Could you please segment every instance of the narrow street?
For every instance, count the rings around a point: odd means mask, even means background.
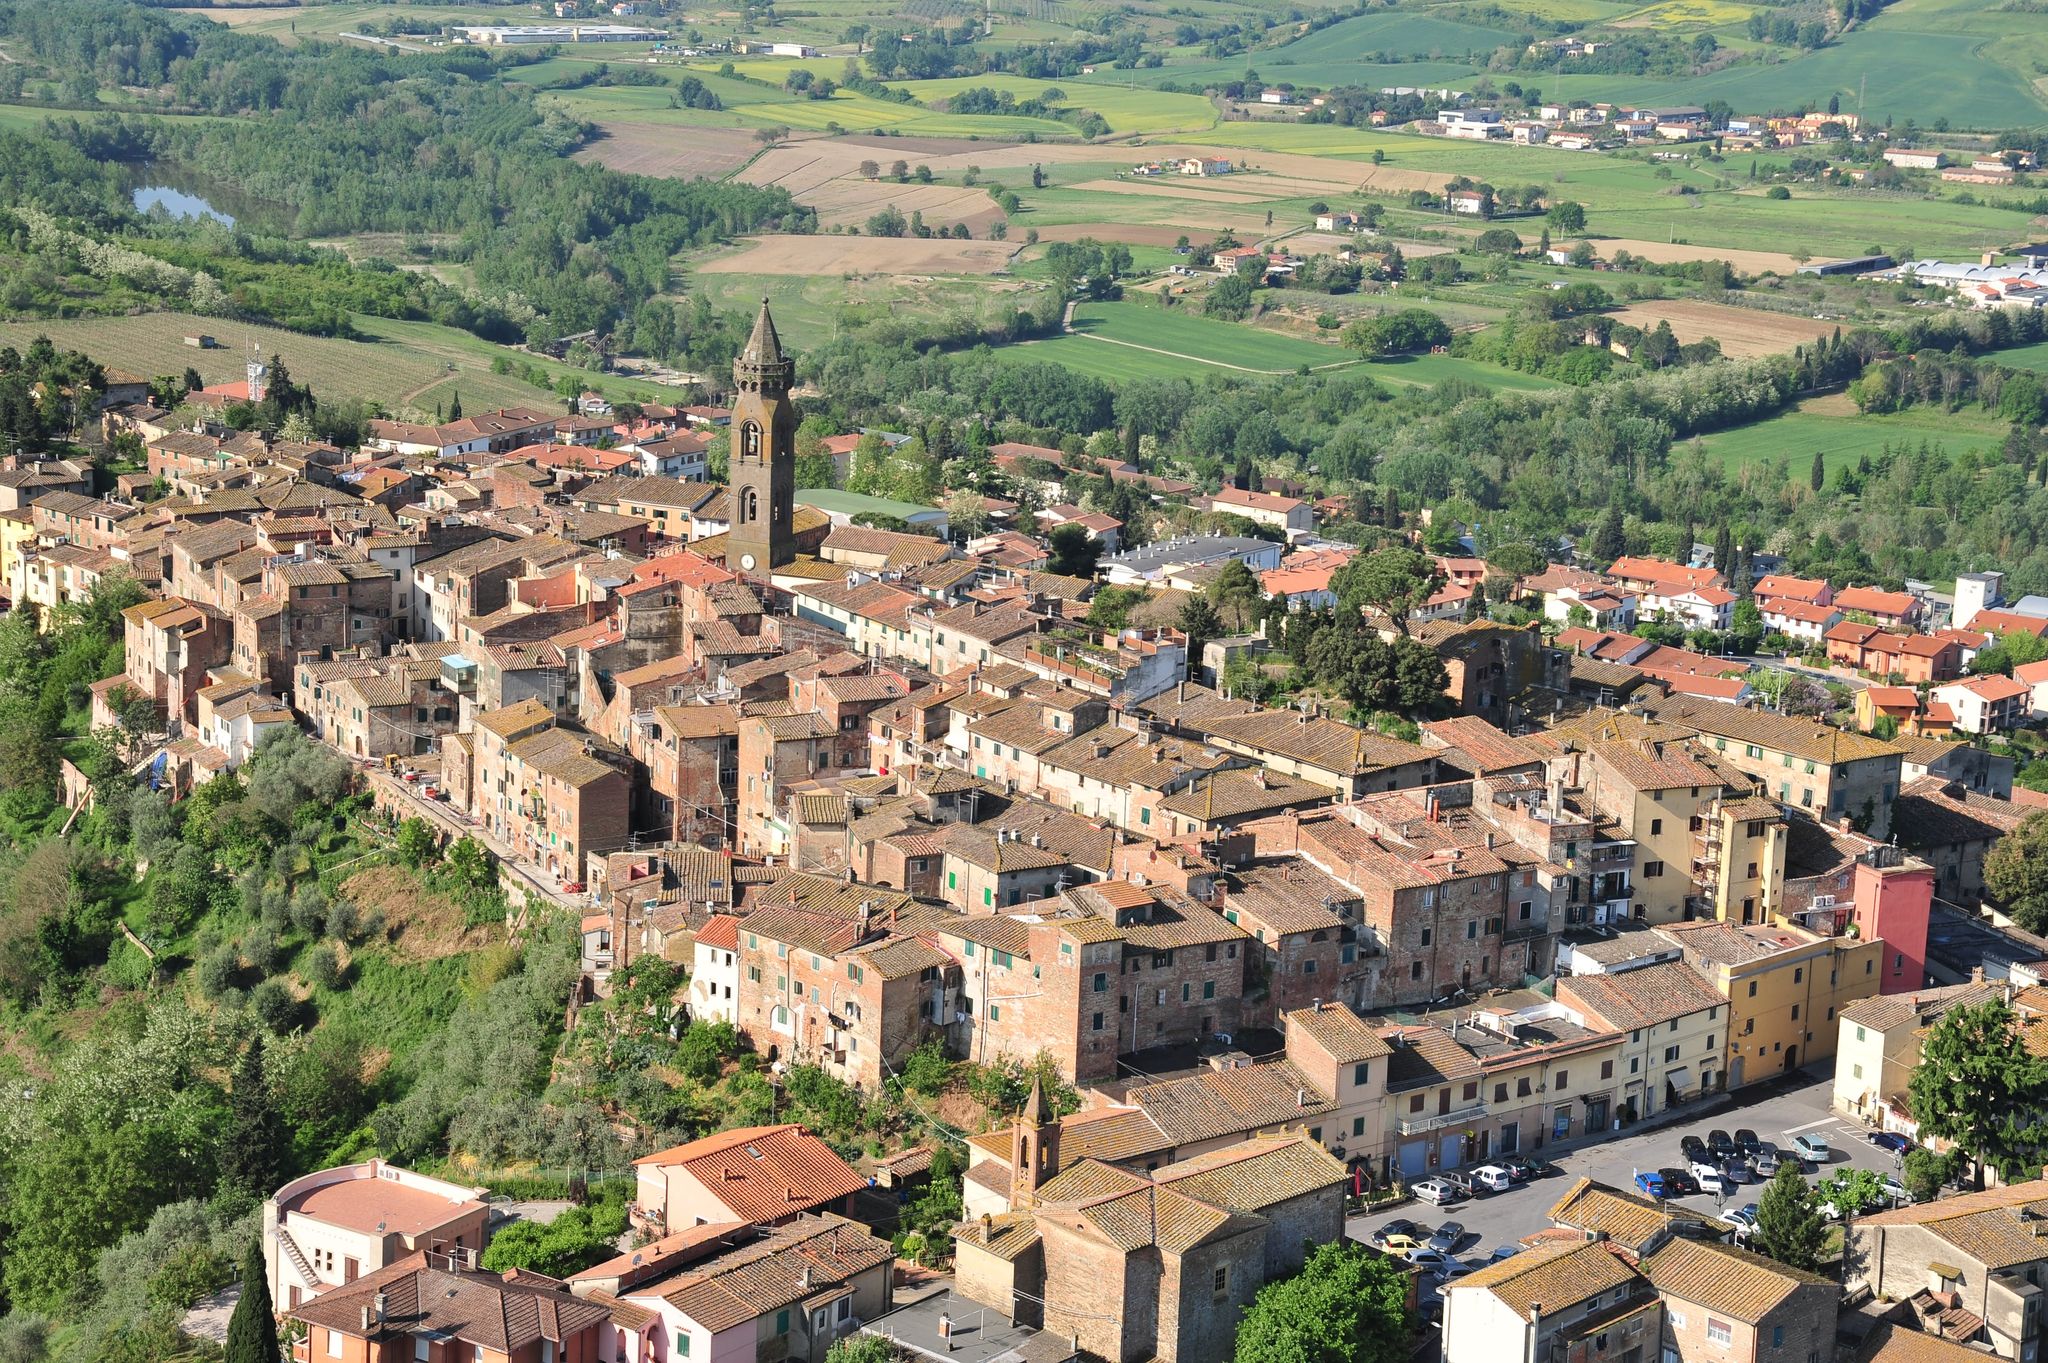
[[[579,914],[589,906],[584,899],[565,893],[557,882],[531,863],[521,859],[510,847],[480,824],[464,816],[442,802],[425,798],[417,785],[402,780],[380,767],[373,766],[362,769],[372,787],[385,792],[395,792],[398,799],[392,802],[399,807],[408,808],[454,837],[471,836],[487,848],[502,865],[510,870],[531,896],[544,904]]]

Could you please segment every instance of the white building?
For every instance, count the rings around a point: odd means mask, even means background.
[[[714,1021],[737,1022],[735,997],[739,971],[736,963],[738,918],[716,913],[694,938],[694,966],[690,982],[689,1001],[692,1021]]]
[[[375,1159],[304,1175],[281,1188],[263,1206],[263,1240],[272,1298],[279,1311],[292,1309],[326,1289],[355,1281],[417,1251],[480,1254],[490,1235],[490,1211],[483,1201],[485,1190],[435,1179]]]
[[[2029,718],[2034,693],[2032,687],[2013,678],[1991,674],[1966,679],[1935,687],[1928,693],[1931,702],[1948,704],[1955,711],[1957,728],[1972,734],[1987,734],[2004,732],[2023,725]]]

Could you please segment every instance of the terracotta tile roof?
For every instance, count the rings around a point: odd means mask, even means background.
[[[495,1274],[426,1268],[424,1255],[415,1255],[379,1272],[324,1292],[285,1314],[361,1339],[363,1309],[380,1293],[384,1299],[386,1325],[372,1334],[438,1332],[497,1353],[519,1353],[543,1339],[563,1344],[610,1320],[607,1306],[571,1295],[563,1283],[533,1273],[512,1281]]]
[[[1296,1010],[1285,1015],[1286,1029],[1290,1034],[1298,1030],[1330,1054],[1335,1062],[1341,1065],[1382,1058],[1391,1054],[1392,1048],[1363,1018],[1341,1003],[1327,1003],[1318,1007]]]
[[[1331,788],[1260,767],[1230,768],[1214,772],[1163,800],[1163,807],[1186,818],[1209,822],[1314,805],[1335,798]]]
[[[704,927],[700,928],[695,935],[695,944],[709,948],[728,951],[737,951],[737,930],[740,919],[731,915],[713,914]]]
[[[1539,1304],[1546,1313],[1560,1313],[1589,1298],[1626,1285],[1637,1279],[1634,1270],[1613,1250],[1601,1241],[1540,1245],[1456,1279],[1451,1290],[1488,1292],[1517,1316],[1524,1316]]]
[[[1009,1213],[982,1221],[969,1221],[955,1230],[955,1242],[963,1242],[1005,1261],[1012,1261],[1041,1242],[1036,1217],[1028,1213]],[[998,1166],[997,1171],[1002,1175],[1006,1197],[1010,1175]]]
[[[1782,1265],[1754,1253],[1728,1245],[1676,1237],[1641,1262],[1641,1268],[1659,1293],[1755,1324],[1804,1285],[1828,1285],[1827,1279]]]
[[[1178,1146],[1313,1120],[1335,1109],[1334,1102],[1320,1094],[1292,1064],[1279,1062],[1208,1072],[1136,1087],[1127,1093],[1127,1101],[1143,1109]]]
[[[1361,895],[1305,859],[1290,858],[1265,861],[1241,868],[1229,876],[1224,908],[1256,919],[1258,923],[1278,934],[1341,930],[1344,921],[1339,909],[1361,904]]]
[[[1932,849],[1979,841],[1992,842],[2016,829],[2026,812],[2014,802],[1963,789],[1935,776],[1925,776],[1902,787],[1892,813],[1900,844],[1910,849]]]
[[[1143,1109],[1132,1107],[1105,1107],[1075,1113],[1060,1119],[1059,1158],[1062,1170],[1081,1160],[1097,1160],[1112,1164],[1143,1158],[1172,1148],[1174,1142]],[[1011,1151],[1012,1128],[1006,1128],[969,1138],[970,1143],[1007,1161]]]
[[[1346,1166],[1319,1143],[1299,1133],[1276,1136],[1258,1137],[1160,1168],[1150,1175],[1155,1182],[1214,1205],[1241,1211],[1258,1211],[1290,1199],[1343,1184],[1347,1179]]]
[[[1472,759],[1475,774],[1483,774],[1542,763],[1544,753],[1524,740],[1511,736],[1479,716],[1458,716],[1449,719],[1429,722],[1421,726],[1424,734],[1446,747],[1459,750]]]
[[[1264,1224],[1255,1218],[1220,1208],[1166,1188],[1148,1184],[1140,1188],[1085,1205],[1072,1215],[1118,1249],[1129,1252],[1155,1245],[1168,1254],[1182,1255],[1204,1243]]]
[[[1721,1224],[1675,1204],[1662,1204],[1582,1177],[1569,1187],[1547,1213],[1553,1224],[1582,1232],[1603,1232],[1611,1242],[1637,1252],[1657,1235],[1681,1220],[1713,1228]]]
[[[1855,1363],[1983,1363],[1988,1356],[1985,1352],[1906,1325],[1886,1323],[1872,1332],[1855,1358]]]
[[[796,1124],[737,1128],[637,1159],[635,1166],[682,1167],[743,1221],[766,1221],[808,1211],[863,1189],[867,1183],[825,1144]]]
[[[886,1266],[894,1256],[889,1243],[872,1236],[856,1224],[836,1218],[805,1217],[754,1242],[691,1266],[684,1274],[630,1295],[638,1301],[661,1300],[702,1328],[715,1333],[773,1313],[848,1282],[863,1273]]]
[[[1843,1008],[1839,1014],[1841,1021],[1880,1032],[1889,1032],[1901,1026],[1925,1024],[1956,1008],[1973,1006],[2002,996],[2002,985],[1987,982],[1980,984],[1969,983],[1924,989],[1911,993],[1878,995],[1858,1000]]]
[[[1383,1035],[1392,1043],[1389,1058],[1387,1087],[1390,1092],[1479,1079],[1484,1071],[1480,1061],[1445,1031],[1434,1026],[1411,1026],[1392,1029]]]
[[[1576,1003],[1607,1026],[1618,1031],[1631,1031],[1654,1026],[1728,1003],[1725,997],[1692,967],[1681,962],[1670,962],[1631,970],[1574,976],[1558,980],[1560,1002]]]
[[[1718,736],[1817,761],[1833,764],[1897,754],[1895,744],[1838,729],[1814,720],[1674,696],[1651,704],[1658,718],[1709,735]]]

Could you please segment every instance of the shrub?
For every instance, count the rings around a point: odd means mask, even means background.
[[[337,951],[331,944],[323,942],[315,945],[308,950],[301,964],[301,973],[315,987],[332,992],[345,987],[347,973]]]
[[[216,1000],[239,983],[242,968],[239,954],[232,945],[223,945],[202,957],[197,968],[197,979],[202,992],[207,998]]]
[[[249,1007],[270,1031],[280,1033],[290,1029],[296,1023],[301,1006],[280,980],[272,979],[259,984],[249,995]]]
[[[276,932],[267,925],[260,925],[245,934],[241,948],[242,954],[254,970],[266,976],[275,973],[282,959],[283,947]]]
[[[1782,201],[1791,199],[1790,190],[1784,186],[1772,186],[1766,192],[1765,197],[1771,200]]]

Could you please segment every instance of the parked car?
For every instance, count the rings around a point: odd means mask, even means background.
[[[1691,1165],[1691,1172],[1702,1193],[1713,1194],[1726,1192],[1728,1184],[1719,1165],[1704,1160]]]
[[[1716,1156],[1724,1156],[1735,1153],[1737,1148],[1735,1142],[1725,1130],[1713,1129],[1708,1132],[1706,1143],[1708,1150]]]
[[[1703,1158],[1707,1148],[1704,1141],[1696,1135],[1688,1134],[1680,1139],[1680,1153],[1683,1160],[1689,1163]]]
[[[1388,1240],[1395,1236],[1405,1236],[1419,1239],[1426,1238],[1425,1228],[1412,1220],[1397,1218],[1390,1221],[1371,1233],[1368,1241],[1372,1246],[1383,1249],[1388,1247]]]
[[[1489,1257],[1489,1262],[1496,1263],[1514,1256],[1520,1252],[1520,1247],[1515,1245],[1502,1245],[1495,1248]]]
[[[1442,1178],[1426,1178],[1414,1184],[1411,1191],[1418,1199],[1437,1206],[1447,1205],[1464,1199],[1467,1194]]]
[[[1406,1252],[1403,1257],[1412,1265],[1419,1267],[1433,1274],[1446,1266],[1455,1262],[1450,1256],[1427,1248],[1417,1248]]]
[[[1657,1170],[1664,1183],[1666,1197],[1677,1197],[1695,1195],[1700,1191],[1698,1183],[1687,1170],[1674,1167],[1668,1167]]]
[[[1833,1152],[1826,1142],[1817,1136],[1806,1134],[1801,1134],[1793,1137],[1791,1144],[1794,1152],[1800,1159],[1815,1165],[1823,1165],[1831,1161]]]
[[[1399,1233],[1383,1236],[1375,1236],[1374,1244],[1391,1255],[1404,1256],[1413,1251],[1427,1248],[1426,1240],[1418,1234],[1424,1228],[1416,1227],[1417,1234]]]
[[[1485,1165],[1471,1171],[1471,1179],[1476,1188],[1482,1189],[1492,1192],[1505,1192],[1515,1186],[1515,1181],[1506,1169],[1498,1165]]]
[[[1499,1161],[1506,1168],[1520,1181],[1525,1178],[1536,1179],[1547,1177],[1557,1172],[1556,1168],[1539,1158],[1528,1156],[1515,1156]]]
[[[1719,1163],[1726,1182],[1732,1186],[1752,1182],[1756,1179],[1745,1158],[1739,1154],[1733,1154],[1723,1158]]]
[[[1750,1157],[1750,1167],[1759,1180],[1767,1180],[1776,1174],[1785,1157],[1773,1144],[1765,1143]]]
[[[1872,1145],[1902,1157],[1913,1148],[1912,1142],[1904,1136],[1895,1132],[1878,1131],[1870,1133],[1869,1138]]]
[[[1518,1157],[1507,1157],[1496,1161],[1497,1166],[1507,1172],[1512,1182],[1518,1186],[1531,1181],[1536,1176],[1528,1162]]]
[[[1755,1131],[1747,1128],[1737,1128],[1734,1133],[1734,1142],[1739,1152],[1745,1156],[1754,1155],[1762,1145]]]
[[[1429,1248],[1445,1254],[1454,1254],[1466,1235],[1462,1223],[1455,1221],[1446,1221],[1439,1226],[1436,1232],[1429,1237],[1426,1243]]]
[[[1472,1266],[1452,1259],[1452,1261],[1436,1271],[1432,1276],[1439,1287],[1446,1286],[1475,1271]]]
[[[1744,1206],[1722,1213],[1722,1219],[1734,1226],[1734,1236],[1738,1241],[1746,1239],[1754,1232],[1758,1222],[1758,1210],[1756,1204],[1745,1204]]]
[[[1894,1206],[1910,1204],[1912,1200],[1910,1193],[1896,1177],[1887,1174],[1880,1176],[1880,1187],[1886,1196]]]
[[[1653,1170],[1638,1170],[1634,1176],[1634,1183],[1639,1192],[1647,1196],[1661,1199],[1669,1195],[1666,1183],[1660,1172]]]

